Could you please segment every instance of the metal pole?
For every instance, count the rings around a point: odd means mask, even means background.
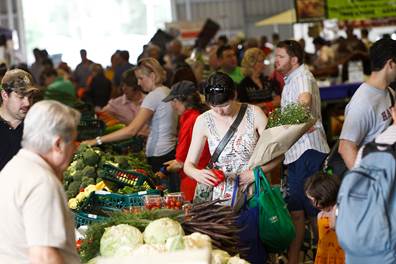
[[[14,15],[12,7],[12,0],[7,0],[7,11],[8,25],[9,29],[15,30],[14,17]]]
[[[177,21],[178,19],[177,8],[177,4],[176,0],[171,0],[171,9],[172,17],[172,21]]]
[[[187,21],[191,21],[192,19],[191,1],[192,0],[187,0],[185,1],[186,9],[186,19]]]
[[[243,26],[243,28],[246,35],[247,38],[249,34],[248,29],[247,16],[248,18],[247,11],[246,3],[247,1],[245,0],[241,0],[242,6],[243,22],[242,20]]]
[[[27,50],[26,45],[25,28],[23,16],[23,9],[22,0],[17,0],[16,3],[16,10],[17,14],[18,26],[19,43],[20,51],[22,58],[26,63],[27,61]]]

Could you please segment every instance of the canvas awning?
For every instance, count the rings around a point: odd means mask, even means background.
[[[256,23],[255,25],[258,27],[263,26],[281,24],[292,24],[296,22],[296,18],[295,9],[290,9],[283,12],[277,14],[270,17],[257,22]]]

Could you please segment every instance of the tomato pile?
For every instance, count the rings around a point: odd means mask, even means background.
[[[165,196],[165,207],[169,209],[172,209],[181,210],[183,205],[184,200],[183,195],[182,193],[172,193]]]
[[[144,198],[144,205],[145,209],[150,210],[158,209],[162,207],[162,199],[160,195],[146,195]]]

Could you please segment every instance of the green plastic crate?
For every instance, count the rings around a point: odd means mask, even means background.
[[[102,178],[109,181],[113,182],[120,186],[142,186],[145,182],[151,187],[149,188],[155,189],[155,185],[153,181],[147,176],[143,174],[136,171],[130,170],[123,170],[115,166],[108,164],[104,164],[102,167],[103,171],[103,175],[101,175]]]
[[[79,211],[75,211],[74,215],[76,227],[83,225],[88,225],[94,222],[98,222],[106,220],[108,217],[90,213],[88,213],[92,208],[99,209],[108,212],[118,212],[124,208],[128,208],[132,206],[144,206],[144,196],[154,194],[160,194],[160,191],[156,190],[149,190],[131,194],[120,194],[101,191],[91,193],[91,194],[80,208]]]
[[[78,134],[77,139],[80,141],[96,138],[98,136],[99,136],[103,135],[105,127],[105,125],[103,121],[98,119],[81,119],[77,129],[78,130]]]
[[[156,190],[148,190],[146,191],[142,191],[137,193],[129,194],[123,194],[113,193],[101,191],[96,192],[88,198],[91,199],[87,202],[103,208],[108,208],[112,210],[119,209],[127,208],[133,206],[144,206],[144,201],[143,199],[145,195],[160,194],[160,191]],[[85,207],[83,205],[82,209]]]
[[[146,142],[146,138],[143,136],[134,136],[132,138],[107,144],[113,151],[119,154],[137,153],[143,150],[145,146]]]
[[[103,221],[107,219],[107,217],[101,216],[94,214],[84,213],[86,212],[80,211],[76,211],[75,213],[74,211],[74,216],[75,224],[76,228],[77,228],[84,225],[89,225],[95,222],[99,222]]]

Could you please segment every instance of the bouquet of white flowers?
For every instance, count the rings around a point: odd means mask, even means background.
[[[316,120],[313,118],[308,109],[301,105],[297,104],[291,104],[282,108],[278,108],[271,112],[268,118],[268,126],[261,134],[260,138],[257,143],[249,162],[249,168],[251,169],[257,166],[263,165],[285,153],[289,150],[291,146],[315,124]]]

